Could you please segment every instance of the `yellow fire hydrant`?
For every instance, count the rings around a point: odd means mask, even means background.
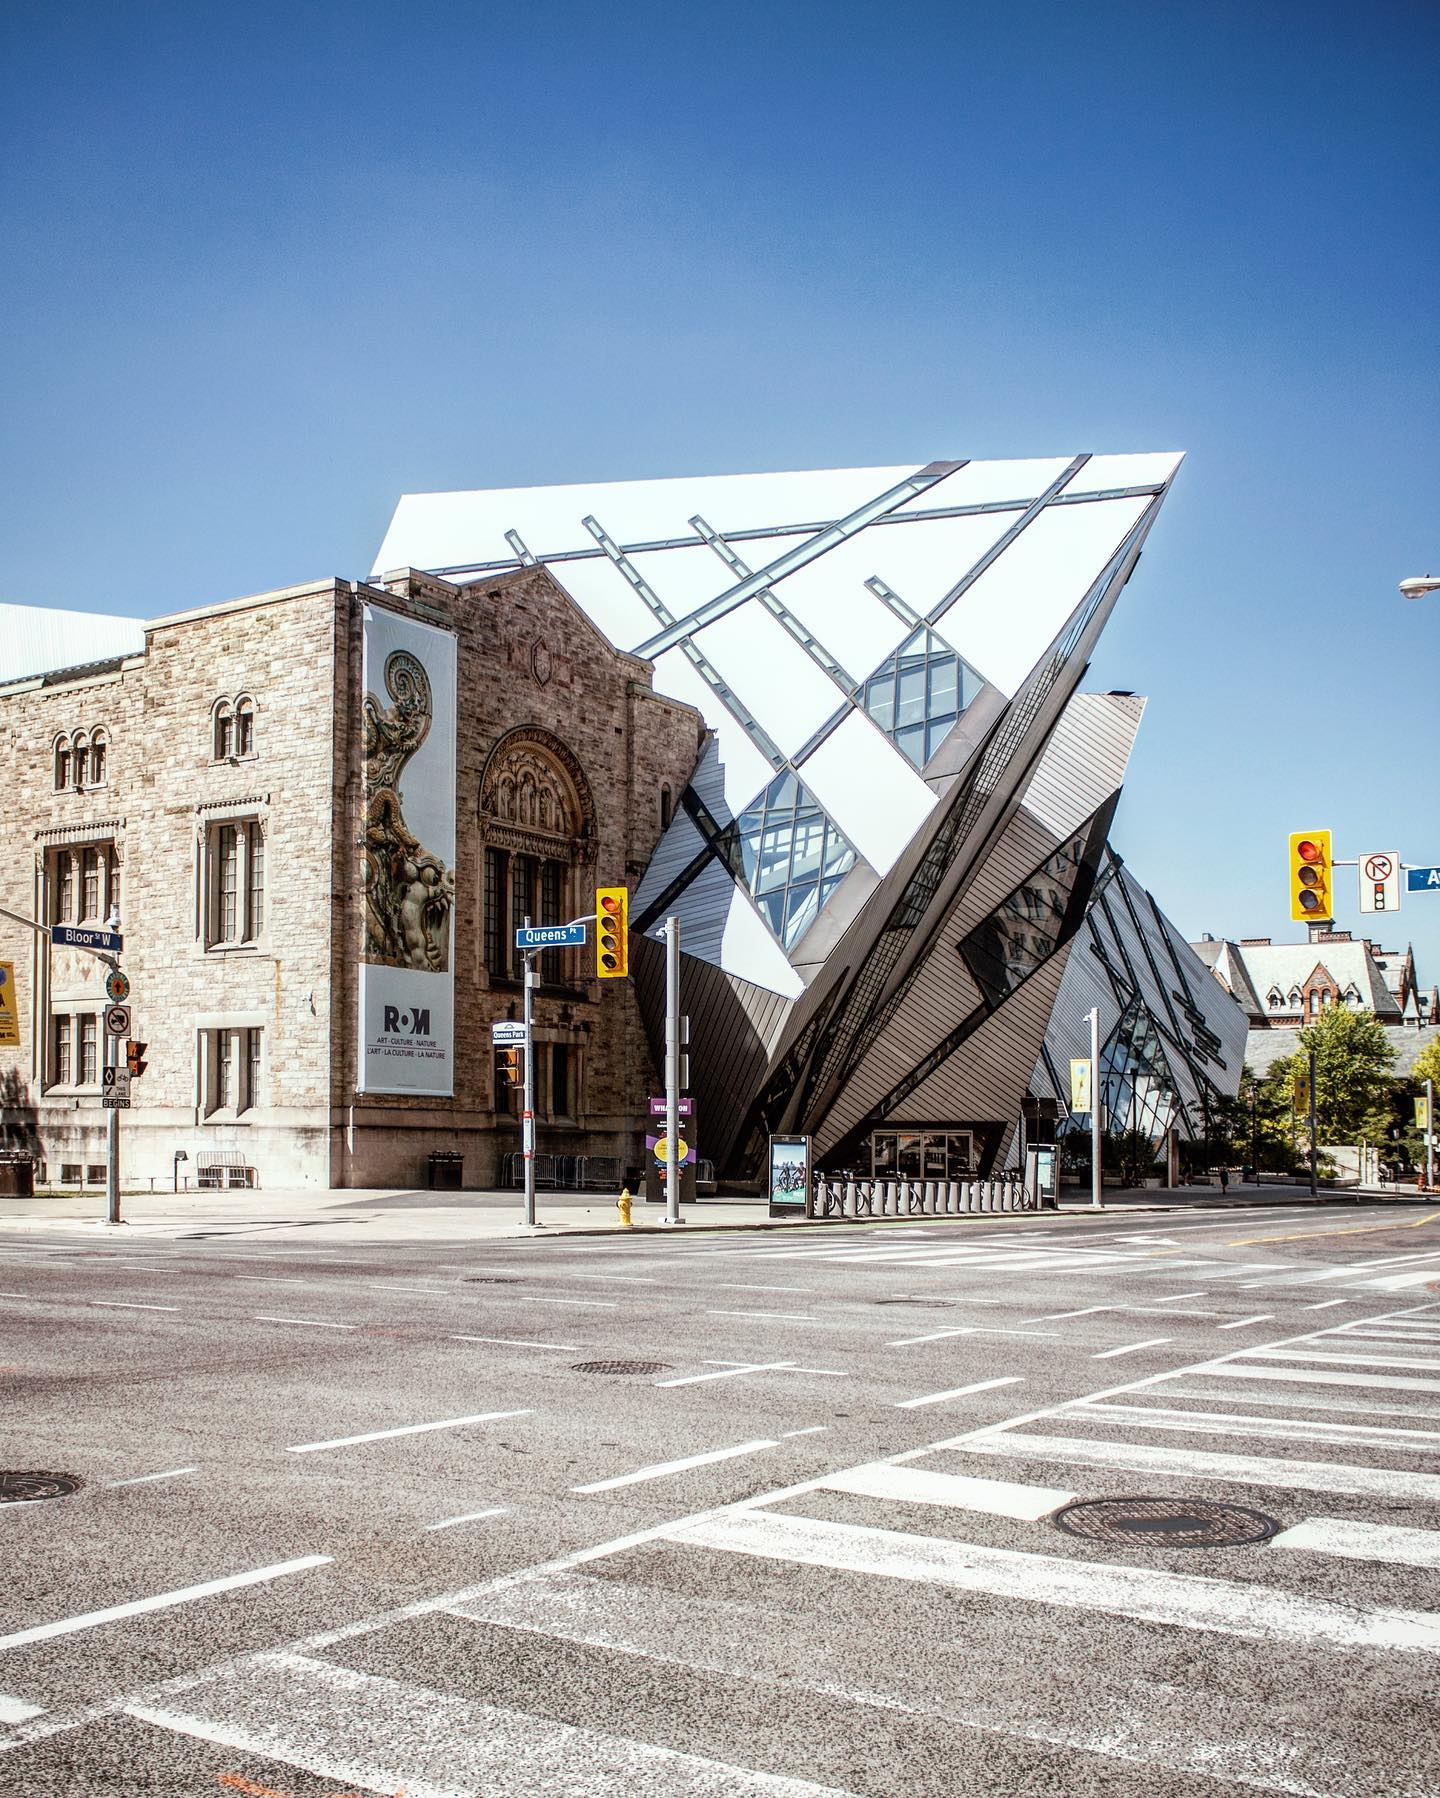
[[[617,1208],[619,1212],[622,1226],[626,1228],[632,1227],[631,1213],[632,1197],[628,1188],[623,1188],[617,1202]]]

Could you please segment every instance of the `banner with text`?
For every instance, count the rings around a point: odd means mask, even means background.
[[[453,1092],[454,918],[456,831],[456,641],[445,631],[367,604],[363,612],[362,717],[364,774],[361,877],[364,913],[359,989],[361,1051],[358,1086],[362,1092],[451,1096]]]

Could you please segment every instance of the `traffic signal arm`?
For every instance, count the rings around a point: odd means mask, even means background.
[[[628,977],[629,895],[626,887],[603,887],[596,889],[596,974],[599,979]]]

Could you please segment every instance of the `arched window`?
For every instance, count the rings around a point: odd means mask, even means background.
[[[1284,1004],[1283,995],[1277,987],[1272,987],[1267,996],[1267,1001],[1271,1009],[1278,1009]]]
[[[235,716],[233,704],[227,698],[217,702],[214,711],[214,760],[226,760],[235,754]]]
[[[254,755],[254,703],[248,696],[242,696],[236,700],[234,711],[234,727],[235,755],[243,757]]]
[[[105,731],[98,727],[91,732],[89,779],[91,784],[96,786],[105,784],[107,777],[107,759],[108,739]]]
[[[73,784],[79,789],[89,784],[89,735],[83,731],[76,731],[72,737],[71,750],[71,761]]]
[[[593,859],[595,813],[588,783],[576,757],[560,739],[543,730],[521,728],[505,736],[492,752],[482,777],[479,813],[484,848],[483,931],[484,960],[492,978],[520,978],[521,962],[513,947],[514,931],[529,917],[535,925],[562,924],[582,910],[582,870]],[[541,960],[541,982],[556,985],[578,970],[573,951],[546,951]]]
[[[71,753],[69,737],[62,736],[56,739],[54,747],[54,789],[61,792],[69,786],[71,775]]]

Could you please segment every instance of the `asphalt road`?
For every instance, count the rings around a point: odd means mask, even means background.
[[[1271,1205],[1173,1215],[981,1220],[826,1229],[378,1248],[27,1233],[0,1237],[0,1470],[64,1472],[84,1482],[72,1496],[0,1506],[0,1790],[9,1798],[222,1794],[691,1794],[1210,1793],[1243,1788],[1355,1798],[1440,1794],[1440,1462],[1440,1208]],[[1107,1537],[1069,1533],[1053,1517],[1074,1500],[1153,1499]],[[1205,1548],[1176,1535],[1220,1506],[1216,1526],[1270,1539]]]

